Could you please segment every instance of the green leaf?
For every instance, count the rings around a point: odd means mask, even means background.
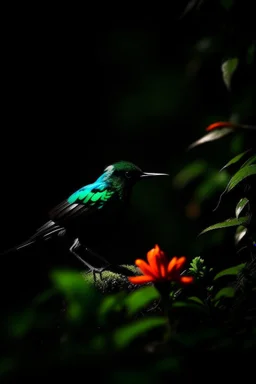
[[[115,331],[114,336],[114,341],[117,347],[122,348],[126,347],[133,341],[138,337],[155,328],[160,327],[166,325],[167,320],[163,317],[146,317],[148,318],[141,319],[129,324],[122,327]]]
[[[194,300],[190,300],[186,301],[177,301],[173,302],[172,307],[173,308],[179,308],[186,309],[199,311],[202,313],[207,314],[208,312],[208,310],[206,306],[201,304],[201,302],[199,306],[199,303]]]
[[[156,361],[155,366],[154,364],[156,372],[159,374],[159,372],[164,372],[171,373],[169,372],[181,373],[182,371],[182,366],[181,361],[180,363],[181,358],[175,355],[176,356],[170,357],[171,356],[165,357],[162,356],[160,360]],[[143,383],[143,381],[139,381],[142,383]],[[133,381],[136,382],[136,381],[137,380]],[[145,378],[144,381],[145,383]]]
[[[244,167],[237,172],[236,173],[231,179],[227,187],[227,191],[225,192],[229,192],[237,185],[243,180],[248,177],[254,175],[256,175],[256,165],[250,165],[245,167]]]
[[[51,289],[46,290],[34,298],[33,302],[34,306],[38,306],[48,301],[52,298],[57,294],[56,290],[55,290],[51,288]]]
[[[35,313],[32,309],[28,309],[23,312],[10,318],[8,324],[9,331],[11,335],[17,338],[21,338],[25,336],[33,327],[35,323],[36,317],[36,311]]]
[[[241,133],[237,132],[237,133],[233,135],[233,137],[230,141],[230,153],[234,154],[234,155],[238,153],[242,152],[242,151],[244,147],[244,135]],[[233,120],[234,122],[235,118],[233,117],[230,118],[231,122]]]
[[[194,195],[195,193],[195,199],[200,203],[211,197],[219,190],[223,190],[227,184],[227,181],[228,183],[230,177],[226,171],[221,172],[217,172],[217,171],[210,173],[207,174],[207,176],[200,184],[196,189]]]
[[[182,188],[186,186],[188,183],[192,181],[203,173],[204,173],[207,168],[207,164],[205,161],[199,160],[189,164],[180,171],[175,177],[173,181],[174,187],[178,188]]]
[[[243,168],[248,165],[252,164],[256,162],[256,155],[253,156],[248,159],[247,160],[240,168],[240,169]]]
[[[125,301],[125,303],[128,308],[128,313],[130,314],[134,314],[139,311],[146,307],[149,303],[160,298],[159,292],[156,290],[154,286],[148,286],[139,289],[133,292],[128,295]]]
[[[194,272],[198,272],[198,270],[201,270],[204,266],[204,259],[203,259],[199,256],[195,256],[197,257],[194,257],[190,263],[190,267],[189,270]]]
[[[227,276],[233,276],[238,274],[245,265],[245,263],[243,263],[238,265],[237,265],[226,269],[221,271],[217,274],[216,275],[213,280],[216,280],[220,278],[220,277]]]
[[[99,303],[100,297],[99,293],[96,290],[91,284],[86,283],[83,277],[80,273],[72,271],[53,271],[51,276],[53,283],[59,292],[63,294],[67,302],[67,316],[68,320],[78,323],[84,323],[86,317],[90,316],[91,313],[95,311],[95,309]]]
[[[195,296],[192,296],[187,299],[195,302],[196,302],[196,303],[201,305],[205,305],[203,301],[199,298]]]
[[[219,291],[218,292],[213,299],[213,301],[216,301],[221,299],[222,298],[233,298],[235,294],[235,289],[232,287],[226,287],[224,288],[223,288]]]
[[[212,230],[219,229],[236,226],[243,224],[247,222],[248,222],[249,216],[243,216],[245,217],[236,218],[232,218],[227,220],[223,222],[218,223],[208,227],[201,232],[200,235],[207,232]]]
[[[233,59],[229,59],[222,64],[221,68],[222,70],[223,80],[227,88],[230,89],[231,81],[233,75],[238,65],[238,59],[236,58],[231,58]]]
[[[232,132],[234,132],[234,129],[232,128],[223,128],[221,129],[217,129],[207,134],[198,140],[191,144],[188,148],[189,149],[191,149],[199,145],[203,144],[207,142],[213,141],[221,138]]]
[[[235,214],[237,218],[238,218],[240,214],[244,208],[249,202],[250,201],[246,198],[241,198],[236,207]]]
[[[63,293],[68,295],[73,292],[77,293],[80,292],[85,292],[87,291],[89,286],[86,283],[82,275],[77,272],[63,270],[57,270],[59,271],[54,271],[51,275],[53,282],[57,288],[58,289]]]
[[[125,294],[124,292],[118,292],[120,293],[110,295],[110,294],[105,297],[104,298],[99,307],[99,318],[104,321],[109,313],[117,312],[121,310],[124,304],[124,300]]]
[[[238,226],[236,230],[235,237],[235,244],[238,244],[246,234],[248,230],[247,228],[241,225],[242,226]]]
[[[239,154],[230,160],[227,164],[222,167],[220,171],[224,170],[224,169],[233,164],[237,163],[249,150],[247,150]]]

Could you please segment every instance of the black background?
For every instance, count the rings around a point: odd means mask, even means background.
[[[137,257],[158,243],[171,255],[184,254],[193,257],[205,250],[205,244],[196,238],[203,227],[218,220],[218,213],[212,212],[219,195],[206,205],[204,213],[193,222],[185,216],[184,207],[190,199],[191,190],[178,192],[173,189],[172,178],[190,159],[207,157],[211,164],[220,168],[228,160],[226,150],[229,141],[225,139],[220,144],[212,143],[194,152],[186,152],[187,145],[203,135],[206,126],[219,119],[228,119],[232,113],[239,113],[240,120],[245,123],[255,123],[251,102],[254,88],[251,73],[243,72],[243,58],[233,83],[233,93],[229,93],[224,85],[220,68],[223,58],[235,52],[243,56],[252,38],[249,7],[239,1],[230,14],[217,2],[206,2],[200,12],[193,10],[181,20],[180,17],[187,1],[171,3],[167,18],[162,10],[149,9],[149,15],[143,18],[134,17],[135,11],[127,10],[95,9],[73,7],[13,9],[6,11],[2,40],[2,82],[1,177],[1,248],[5,250],[25,240],[47,219],[47,212],[79,187],[95,180],[107,165],[119,160],[130,160],[148,172],[170,172],[170,180],[146,181],[135,187],[131,207],[131,213],[136,231],[141,233],[139,245],[130,238],[126,242]],[[61,264],[62,254],[50,249],[15,253],[3,258],[2,266],[4,286],[12,298],[24,298],[36,295],[51,268]],[[66,255],[70,267],[78,267],[77,261]],[[237,101],[247,97],[249,101],[245,106]],[[203,51],[207,40],[211,41],[210,49]],[[207,249],[209,255],[217,250]],[[8,297],[6,305],[12,305]],[[131,11],[132,17],[126,15]]]

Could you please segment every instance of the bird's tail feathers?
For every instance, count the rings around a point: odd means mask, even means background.
[[[7,255],[7,254],[21,250],[23,248],[25,248],[35,243],[36,240],[28,240],[22,243],[17,246],[15,246],[6,250],[5,251],[0,253],[1,256]]]
[[[48,221],[48,222],[38,229],[35,234],[26,241],[18,245],[8,249],[0,254],[2,256],[8,254],[12,252],[15,252],[34,244],[39,241],[44,241],[49,239],[55,235],[65,231],[65,229],[56,224],[52,221]]]

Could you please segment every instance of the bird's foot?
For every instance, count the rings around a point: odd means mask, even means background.
[[[74,255],[85,265],[86,265],[89,270],[93,273],[94,282],[96,282],[96,275],[99,274],[101,281],[102,279],[102,272],[103,272],[108,269],[110,265],[105,258],[104,258],[90,249],[86,247],[84,247],[86,252],[92,256],[94,261],[96,260],[100,260],[101,265],[102,263],[107,264],[103,267],[96,267],[92,265],[92,264],[85,260],[77,253],[77,249],[81,247],[82,245],[77,237],[69,250]]]
[[[96,277],[98,273],[101,281],[103,280],[102,275],[102,274],[106,269],[107,271],[107,267],[100,268],[96,268],[92,267],[90,270],[91,273],[92,271],[94,282],[95,284],[97,279]]]
[[[99,260],[101,263],[106,264],[104,267],[99,267],[101,268],[94,267],[91,265],[90,264],[90,269],[93,274],[94,282],[96,282],[96,274],[99,274],[100,280],[104,280],[102,278],[102,273],[110,267],[111,265],[106,259],[97,253],[91,250],[90,248],[86,247],[85,248],[86,252],[88,252],[95,260]]]

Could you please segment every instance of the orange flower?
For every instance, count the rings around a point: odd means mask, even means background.
[[[187,276],[180,276],[180,271],[186,261],[186,257],[179,257],[181,258],[173,257],[169,262],[164,252],[160,249],[158,245],[154,245],[156,246],[147,253],[147,259],[148,263],[143,260],[139,259],[135,261],[136,266],[140,269],[143,274],[139,276],[128,277],[129,281],[134,284],[143,284],[149,282],[157,283],[158,282],[174,281],[185,284],[193,282],[193,277]]]
[[[218,122],[214,123],[210,125],[206,128],[206,131],[211,131],[216,129],[227,128],[238,128],[239,126],[240,125],[230,122]]]

